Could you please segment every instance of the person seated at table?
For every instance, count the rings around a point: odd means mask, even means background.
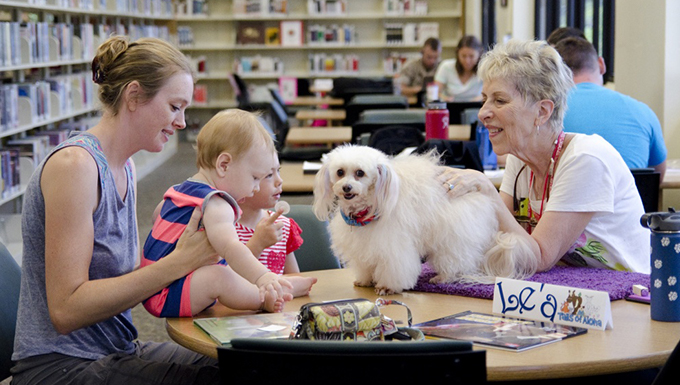
[[[666,170],[667,151],[660,123],[656,115],[647,105],[628,96],[604,87],[603,76],[606,70],[604,61],[597,53],[593,45],[585,39],[574,37],[559,40],[555,48],[572,71],[576,88],[572,89],[567,100],[568,107],[564,120],[564,129],[569,132],[600,135],[617,149],[630,169],[651,167],[660,174],[662,181]]]
[[[538,260],[538,271],[548,270],[559,261],[571,265],[649,273],[649,233],[638,223],[644,211],[632,174],[618,152],[600,136],[563,132],[563,121],[568,94],[574,85],[570,71],[557,52],[544,41],[512,41],[498,45],[481,59],[479,71],[483,83],[483,105],[478,116],[487,129],[494,150],[498,155],[508,154],[500,194],[484,174],[471,170],[446,169],[440,177],[452,198],[470,191],[479,191],[494,198],[501,231],[521,234]]]
[[[241,212],[237,203],[259,191],[261,180],[270,174],[277,155],[273,140],[254,114],[241,110],[233,109],[219,112],[208,121],[197,136],[197,160],[198,172],[183,183],[171,187],[165,194],[151,231],[143,248],[142,266],[152,266],[160,261],[173,250],[194,208],[200,206],[203,212],[202,227],[206,232],[209,242],[222,258],[218,263],[201,267],[174,282],[144,301],[145,308],[153,315],[159,317],[190,317],[213,305],[217,301],[231,309],[282,311],[284,302],[293,298],[291,291],[300,290],[296,285],[311,286],[308,280],[301,277],[283,278],[268,270],[239,239],[234,226]],[[276,220],[280,214],[276,212],[269,220]]]
[[[475,36],[467,35],[461,38],[457,46],[456,55],[456,59],[448,59],[441,62],[435,75],[435,83],[438,87],[440,100],[448,102],[464,102],[481,100],[482,81],[477,75],[477,71],[479,60],[483,52],[483,48],[481,43]]]
[[[176,247],[164,260],[146,268],[136,268],[138,253],[138,236],[136,212],[137,177],[132,156],[142,150],[157,152],[162,150],[169,137],[186,126],[185,111],[191,102],[195,78],[191,63],[180,51],[161,39],[144,38],[131,42],[124,36],[112,36],[99,46],[92,62],[92,74],[103,110],[101,118],[94,127],[63,142],[48,155],[29,180],[24,197],[23,216],[23,257],[20,295],[12,360],[16,363],[12,370],[13,384],[219,384],[218,361],[169,342],[159,343],[137,340],[138,333],[133,323],[131,308],[171,282],[202,266],[213,264],[219,259],[203,232],[197,230],[201,215],[199,210],[189,214],[188,225]]]
[[[242,214],[235,226],[240,241],[245,244],[264,266],[278,275],[285,274],[299,273],[300,271],[294,252],[302,245],[303,241],[301,235],[302,231],[298,224],[291,218],[282,215],[283,208],[271,212],[281,196],[283,181],[280,174],[280,163],[276,157],[274,165],[267,176],[260,183],[260,189],[250,197],[244,199],[239,205],[242,210]],[[312,285],[317,282],[315,277],[305,278],[309,284],[293,286],[300,291],[291,293],[296,297],[308,295]],[[288,277],[288,279],[297,280],[302,279],[301,277]]]
[[[420,92],[425,90],[427,86],[427,81],[433,79],[439,64],[442,48],[439,39],[430,37],[425,41],[421,51],[422,57],[419,59],[415,59],[407,62],[398,75],[395,76],[400,87],[401,94],[405,96],[415,96]]]

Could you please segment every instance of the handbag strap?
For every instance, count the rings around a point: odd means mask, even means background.
[[[405,307],[407,311],[407,319],[408,327],[412,327],[412,314],[410,309],[407,305],[402,302],[395,300],[387,300],[382,298],[378,298],[375,302],[376,306],[380,307],[390,305],[400,305]]]

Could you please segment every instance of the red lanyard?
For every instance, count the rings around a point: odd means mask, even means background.
[[[546,200],[546,195],[552,187],[554,170],[556,161],[558,159],[562,149],[565,137],[565,132],[561,131],[555,143],[555,147],[552,155],[548,172],[544,182],[543,195],[541,201],[540,212],[535,214],[537,223],[542,216],[544,204]],[[528,216],[531,221],[534,214],[531,207],[531,203],[529,201],[528,208]],[[530,180],[530,195],[532,190],[534,180],[534,176],[533,171],[531,171]],[[548,179],[550,180],[548,188]]]

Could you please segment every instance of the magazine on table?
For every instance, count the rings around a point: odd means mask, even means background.
[[[575,336],[586,333],[587,329],[579,327],[565,326],[547,322],[533,321],[496,315],[468,311],[414,325],[414,327],[419,329],[427,336],[451,339],[466,340],[482,346],[514,351],[522,351],[558,341]]]
[[[234,338],[243,338],[247,337],[273,339],[280,338],[288,338],[290,334],[298,312],[282,312],[280,313],[261,313],[236,316],[205,318],[198,318],[193,320],[194,324],[204,330],[213,340],[222,345],[227,344]]]

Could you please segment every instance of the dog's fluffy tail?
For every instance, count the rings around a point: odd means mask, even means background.
[[[461,276],[460,282],[470,283],[494,284],[496,277],[501,277],[521,280],[531,276],[537,271],[538,263],[529,245],[524,238],[514,234],[500,231],[496,233],[493,246],[487,251],[484,258],[478,274],[465,274]]]
[[[529,245],[525,239],[515,234],[499,231],[495,237],[495,243],[486,253],[482,269],[488,277],[503,277],[515,279],[524,279],[533,275],[536,271],[538,267],[538,263]]]

